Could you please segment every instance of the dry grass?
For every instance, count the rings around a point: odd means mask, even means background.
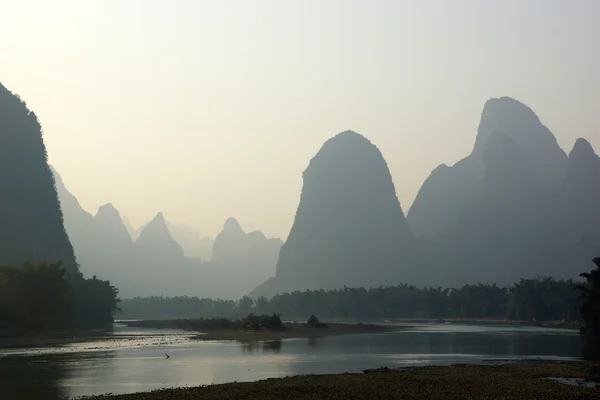
[[[518,364],[495,366],[482,366],[470,365],[446,367],[430,367],[410,368],[400,371],[363,374],[319,375],[271,379],[248,383],[234,383],[191,388],[175,389],[116,396],[98,396],[96,400],[185,400],[200,399],[207,400],[246,399],[269,400],[300,400],[395,399],[501,399],[505,400],[542,399],[600,399],[600,389],[570,386],[541,379],[547,377],[584,378],[598,381],[599,377],[591,372],[584,363],[558,364],[545,363],[541,364]]]

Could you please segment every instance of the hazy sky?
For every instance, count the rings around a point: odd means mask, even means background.
[[[430,0],[332,0],[274,1],[129,0],[0,0],[0,82],[21,96],[41,119],[50,160],[85,208],[94,213],[98,206],[110,201],[137,226],[161,211],[173,222],[186,222],[206,234],[215,235],[227,217],[236,216],[247,230],[260,229],[269,236],[287,237],[299,199],[303,170],[325,140],[343,130],[352,129],[364,135],[380,148],[390,167],[402,206],[406,213],[423,181],[438,163],[453,163],[470,153],[483,104],[488,98],[509,95],[531,106],[558,138],[560,145],[568,152],[577,137],[584,136],[600,151],[600,1],[594,0]]]

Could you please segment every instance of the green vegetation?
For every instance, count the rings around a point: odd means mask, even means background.
[[[319,321],[319,319],[313,314],[307,321],[305,325],[306,327],[317,328],[326,328],[329,327],[325,324]]]
[[[118,290],[107,282],[95,278],[85,280],[80,276],[70,276],[60,263],[26,263],[20,266],[0,266],[0,331],[23,334],[27,333],[48,332],[58,330],[85,327],[99,327],[113,322],[113,315],[118,309]]]
[[[282,320],[278,314],[266,315],[256,315],[252,313],[245,317],[240,319],[216,318],[182,319],[170,320],[153,320],[137,321],[127,322],[131,326],[142,327],[165,328],[174,328],[197,331],[201,332],[205,331],[224,330],[259,330],[280,331],[285,329]]]
[[[510,287],[484,284],[463,286],[459,289],[433,288],[420,288],[404,284],[396,286],[367,289],[363,288],[347,288],[329,291],[321,290],[307,291],[279,294],[270,299],[260,297],[254,300],[246,296],[238,301],[220,300],[192,297],[148,297],[123,300],[121,306],[124,318],[212,318],[216,317],[239,318],[251,312],[258,314],[277,313],[296,318],[305,318],[315,313],[324,318],[353,318],[357,319],[404,318],[506,319],[536,321],[562,320],[573,321],[579,318],[576,307],[578,295],[573,289],[577,284],[571,280],[557,280],[550,278],[523,279]]]
[[[265,315],[256,315],[252,314],[240,319],[212,318],[161,320],[139,320],[126,322],[127,326],[135,327],[161,329],[178,329],[202,333],[195,338],[202,340],[233,340],[243,342],[266,341],[274,341],[292,338],[312,338],[336,335],[356,334],[389,332],[397,328],[390,326],[367,324],[354,324],[342,323],[324,324],[318,321],[317,317],[312,316],[307,323],[283,322],[279,314]],[[314,329],[316,328],[328,328],[326,329]]]
[[[590,272],[582,273],[580,276],[586,279],[586,284],[577,285],[576,288],[580,293],[581,306],[579,307],[581,314],[585,321],[586,325],[584,331],[586,333],[594,335],[600,335],[600,258],[595,258],[593,261],[596,266],[596,268]]]

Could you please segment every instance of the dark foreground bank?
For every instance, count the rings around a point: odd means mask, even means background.
[[[545,379],[550,377],[579,378],[594,382],[600,382],[600,377],[597,371],[599,367],[584,363],[521,363],[495,366],[465,365],[442,367],[416,367],[393,371],[374,372],[358,374],[319,375],[279,378],[247,383],[233,383],[190,388],[174,389],[115,396],[97,396],[92,398],[98,400],[129,400],[256,399],[262,400],[309,399],[335,400],[350,399],[418,399],[430,398],[441,399],[571,399],[600,399],[600,388],[568,385]]]

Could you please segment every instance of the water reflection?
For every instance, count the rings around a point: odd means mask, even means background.
[[[269,340],[271,341],[259,342],[240,342],[240,348],[244,354],[251,354],[278,353],[281,351],[283,340]]]
[[[84,354],[68,354],[64,353],[51,355],[32,355],[27,357],[17,356],[0,357],[0,399],[5,400],[36,400],[40,399],[55,400],[63,399],[71,393],[70,389],[63,386],[61,382],[68,379],[74,369],[80,370],[85,364],[86,358]],[[103,352],[102,357],[108,359],[115,355],[111,352]]]
[[[419,325],[402,326],[398,332],[284,340],[248,343],[228,342],[199,342],[179,333],[169,334],[160,331],[138,332],[132,337],[123,336],[125,332],[115,333],[114,340],[42,349],[3,350],[4,356],[0,356],[0,399],[57,399],[61,396],[77,396],[107,393],[126,393],[178,386],[256,380],[287,375],[348,372],[357,372],[386,365],[390,367],[410,365],[470,363],[494,359],[550,358],[581,358],[582,342],[577,332],[537,328],[448,326],[443,324]]]

